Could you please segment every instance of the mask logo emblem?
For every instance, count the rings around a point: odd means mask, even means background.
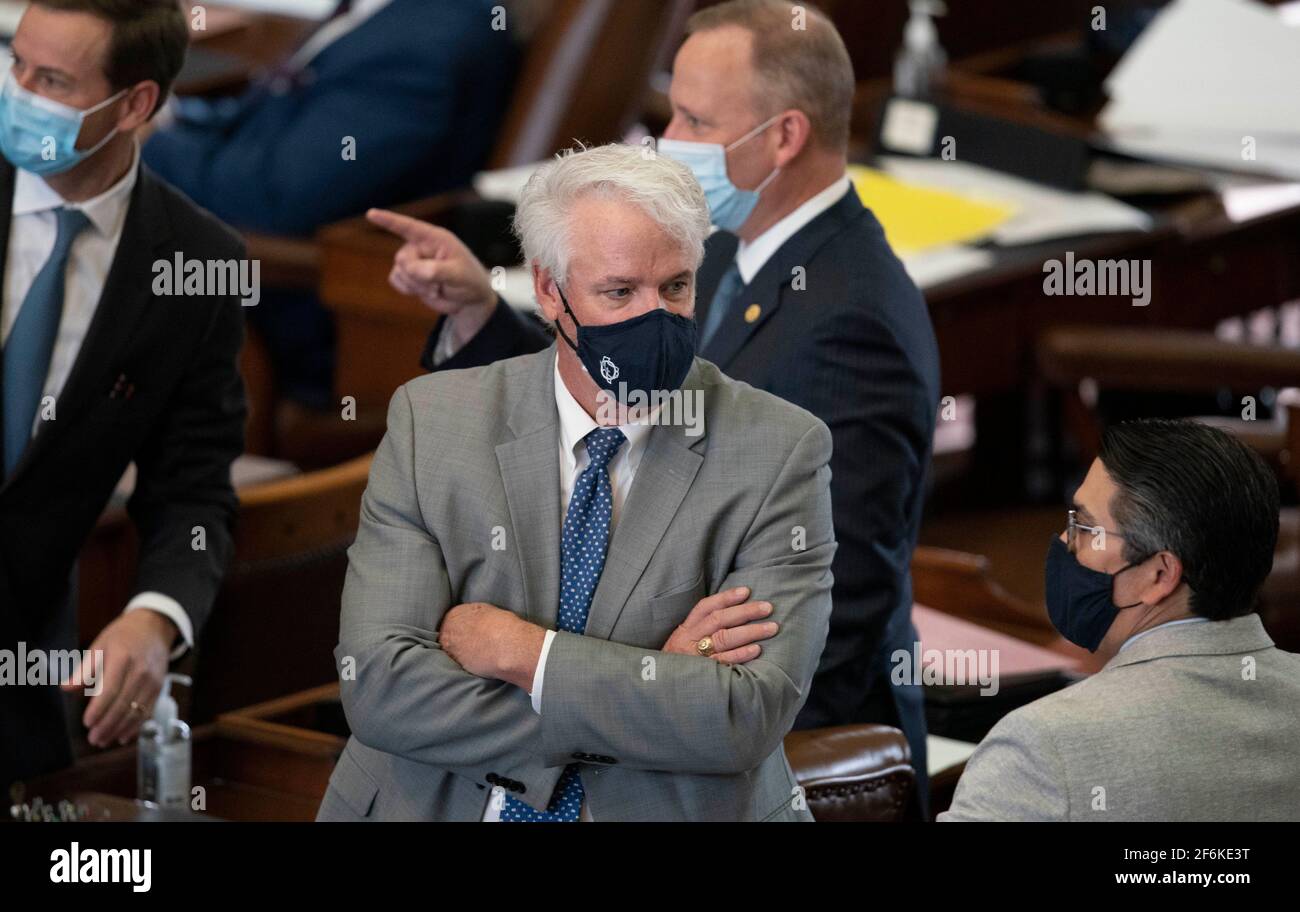
[[[601,375],[607,383],[612,383],[619,375],[619,370],[616,364],[607,356],[601,357],[600,367]]]

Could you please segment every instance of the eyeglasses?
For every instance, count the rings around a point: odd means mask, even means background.
[[[1068,548],[1072,553],[1076,552],[1078,539],[1080,530],[1090,533],[1095,537],[1099,535],[1106,536],[1123,539],[1123,537],[1098,525],[1089,525],[1079,522],[1077,516],[1077,509],[1068,509],[1067,514],[1066,542]]]

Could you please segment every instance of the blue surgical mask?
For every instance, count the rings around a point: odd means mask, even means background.
[[[663,138],[658,141],[657,150],[669,158],[688,165],[704,191],[713,223],[719,228],[734,233],[742,227],[758,203],[761,193],[780,172],[778,167],[754,190],[742,190],[733,184],[727,173],[726,154],[765,130],[782,115],[775,115],[728,146]]]
[[[0,153],[17,168],[42,176],[55,175],[68,171],[101,150],[118,132],[116,127],[91,149],[78,151],[75,147],[85,118],[124,96],[125,90],[84,111],[37,95],[19,86],[10,72],[0,90]]]
[[[1094,653],[1121,610],[1138,606],[1141,602],[1123,606],[1115,605],[1113,599],[1113,582],[1115,577],[1136,564],[1127,564],[1111,575],[1082,565],[1059,538],[1052,538],[1046,564],[1046,602],[1050,620],[1065,639]]]
[[[577,342],[571,341],[557,322],[556,331],[574,351],[595,383],[625,405],[638,394],[650,397],[657,391],[670,392],[680,387],[693,363],[696,345],[696,321],[660,308],[618,323],[596,326],[582,326],[576,319],[562,290],[556,285],[566,311],[577,326]]]

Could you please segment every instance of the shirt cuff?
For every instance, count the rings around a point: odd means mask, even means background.
[[[545,666],[548,654],[556,634],[555,630],[547,630],[543,645],[535,672],[530,693],[533,710],[540,715],[540,707]]]
[[[175,660],[193,646],[193,632],[191,620],[180,604],[174,599],[161,593],[149,591],[140,593],[133,597],[126,607],[124,613],[143,608],[155,611],[170,619],[176,626],[183,640],[172,649],[170,659]]]
[[[453,340],[453,334],[448,326],[449,318],[445,318],[440,322],[438,339],[432,354],[432,363],[435,367],[447,361],[455,355],[458,349]]]

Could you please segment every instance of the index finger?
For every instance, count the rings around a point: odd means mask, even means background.
[[[427,223],[411,217],[387,210],[371,208],[366,214],[367,220],[378,227],[411,242],[418,242],[427,239],[431,226]]]

